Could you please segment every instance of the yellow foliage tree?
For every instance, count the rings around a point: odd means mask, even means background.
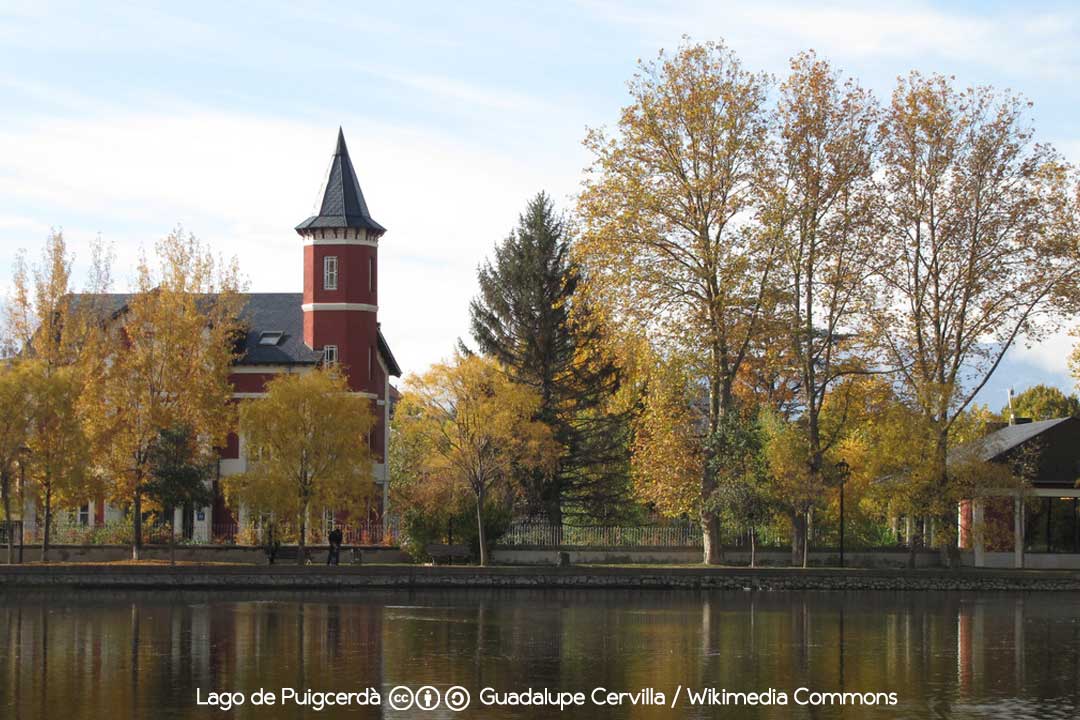
[[[62,232],[53,232],[47,239],[40,265],[30,271],[21,255],[17,260],[13,284],[14,292],[8,311],[8,322],[20,356],[34,360],[31,389],[34,407],[29,442],[28,477],[36,486],[42,511],[42,559],[47,561],[54,507],[72,507],[89,499],[94,491],[88,440],[84,428],[83,395],[87,380],[94,372],[95,363],[101,362],[101,302],[108,287],[110,258],[99,242],[92,246],[91,269],[86,294],[74,295],[70,290],[71,261]]]
[[[700,478],[703,472],[704,456],[702,445],[694,437],[701,432],[694,427],[695,415],[689,406],[687,388],[689,381],[677,363],[657,364],[649,376],[641,413],[636,423],[632,451],[631,471],[636,495],[662,514],[671,517],[700,513],[702,501]]]
[[[98,462],[111,477],[111,496],[115,501],[130,503],[134,531],[133,558],[138,560],[142,543],[143,495],[150,472],[150,454],[161,430],[186,425],[203,444],[202,451],[209,454],[213,447],[223,445],[228,431],[234,426],[229,371],[235,359],[241,304],[239,278],[235,263],[221,265],[195,237],[177,230],[156,244],[159,267],[156,273],[145,256],[138,263],[137,291],[114,317],[105,319],[107,334],[88,394],[87,425]]]
[[[429,483],[448,488],[463,487],[470,489],[475,501],[480,545],[480,565],[487,565],[488,555],[482,510],[490,493],[498,486],[507,487],[512,484],[514,472],[536,469],[550,471],[560,452],[548,426],[532,419],[540,405],[540,396],[529,387],[512,382],[494,361],[479,356],[459,357],[450,362],[437,364],[421,376],[409,376],[403,388],[403,394],[396,411],[395,432],[407,445],[423,447],[426,452],[421,456],[413,456],[414,469]]]
[[[615,136],[592,129],[584,142],[594,157],[579,204],[583,232],[575,252],[584,270],[586,291],[598,307],[605,307],[613,320],[650,339],[666,355],[686,353],[693,362],[691,373],[704,382],[708,394],[701,406],[703,419],[693,437],[708,455],[705,439],[717,430],[721,414],[733,408],[736,379],[762,329],[770,298],[767,281],[773,260],[770,243],[749,224],[766,153],[768,128],[767,97],[768,77],[745,70],[736,55],[721,43],[683,44],[676,53],[643,64],[629,84],[632,101],[621,113]],[[720,562],[719,519],[706,502],[700,505],[706,563]],[[708,498],[717,487],[708,461],[701,465],[700,495]]]
[[[295,519],[298,534],[297,563],[304,564],[308,514],[313,507],[357,512],[373,490],[373,456],[368,443],[369,434],[375,422],[370,400],[350,392],[345,377],[334,368],[319,369],[300,374],[283,374],[268,383],[266,397],[244,402],[240,408],[240,427],[246,440],[249,470],[226,480],[227,493],[258,513],[272,513],[277,517]]]
[[[896,369],[902,399],[918,412],[932,439],[929,456],[934,462],[935,488],[925,494],[930,501],[948,494],[947,457],[956,423],[1018,339],[1035,340],[1059,326],[1080,277],[1077,239],[1080,227],[1074,172],[1049,145],[1036,142],[1030,121],[1030,103],[1016,95],[986,87],[960,89],[950,77],[913,73],[898,81],[881,125],[883,222],[882,250],[891,261],[882,265],[871,336],[878,341],[887,363]],[[940,512],[928,505],[922,513]]]
[[[794,393],[800,421],[792,427],[804,434],[808,487],[823,486],[829,469],[824,464],[825,453],[841,438],[842,423],[827,432],[820,418],[830,387],[846,374],[860,369],[858,334],[852,331],[866,305],[863,297],[870,286],[867,279],[877,267],[876,200],[873,183],[873,140],[878,111],[870,94],[852,81],[842,82],[829,63],[810,52],[797,55],[791,62],[791,73],[782,85],[777,111],[778,133],[775,156],[768,177],[764,217],[767,235],[775,239],[779,250],[775,277],[782,289],[776,315],[783,329],[777,338],[798,370]],[[806,517],[793,515],[793,552],[797,554],[806,541]]]
[[[3,502],[7,545],[7,564],[12,563],[13,541],[11,507],[12,484],[17,475],[19,466],[24,463],[28,450],[26,445],[32,420],[33,395],[31,391],[33,369],[28,361],[0,361],[0,494]]]

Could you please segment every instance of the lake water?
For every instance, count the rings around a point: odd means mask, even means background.
[[[7,592],[0,596],[0,718],[275,718],[310,717],[657,718],[668,717],[919,718],[1074,718],[1080,705],[1080,601],[1070,594],[1000,594],[851,592],[453,591],[338,593]],[[315,711],[320,695],[301,705],[281,692],[354,692],[347,705]],[[243,702],[226,711],[198,703],[215,699],[214,692],[238,693]],[[491,705],[486,702],[559,701],[566,706]],[[259,688],[276,696],[274,706],[253,705]],[[470,705],[459,713],[446,707],[465,698],[453,685],[468,691]],[[379,705],[361,705],[367,688],[378,694]],[[826,703],[829,696],[848,703],[799,705],[797,701]],[[756,706],[745,693],[762,693]]]

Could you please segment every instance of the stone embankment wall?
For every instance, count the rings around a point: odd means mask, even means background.
[[[700,564],[702,556],[701,548],[585,548],[565,547],[561,551],[569,553],[570,564]],[[557,564],[559,549],[522,546],[518,547],[495,547],[492,552],[493,563],[506,565],[548,565]],[[849,567],[874,568],[907,568],[909,564],[909,552],[905,549],[868,551],[850,551],[845,553],[845,565]],[[755,561],[758,566],[785,567],[791,564],[791,551],[758,551]],[[839,551],[810,551],[807,564],[812,567],[839,567]],[[943,565],[940,551],[916,551],[914,566],[920,568],[939,567]],[[724,564],[749,565],[750,551],[725,549]]]
[[[0,587],[147,589],[224,589],[361,590],[375,588],[527,588],[741,590],[767,591],[788,590],[995,591],[1080,591],[1080,572],[981,570],[894,570],[747,568],[514,567],[344,566],[329,568],[322,566],[176,566],[99,565],[39,566],[0,566]]]

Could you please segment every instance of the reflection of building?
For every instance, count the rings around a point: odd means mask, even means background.
[[[954,450],[950,455],[950,466],[967,461],[987,462],[1007,467],[1014,478],[1028,480],[1022,485],[1019,481],[1010,487],[988,487],[976,497],[963,501],[959,508],[960,547],[973,551],[975,566],[1080,567],[1080,488],[1075,487],[1080,474],[1080,419],[1071,417],[1035,422],[1020,420]]]
[[[388,439],[391,398],[390,377],[402,374],[378,326],[378,244],[385,231],[370,215],[340,128],[316,213],[295,228],[303,242],[303,293],[254,293],[246,295],[241,317],[245,333],[238,361],[229,375],[237,401],[263,396],[266,384],[278,374],[306,371],[321,364],[335,364],[342,368],[354,393],[371,400],[377,424],[367,440],[377,460],[374,472],[377,488],[369,519],[381,516],[386,506],[386,471],[384,459]],[[225,505],[219,490],[213,508],[177,510],[176,526],[185,536],[207,539],[210,534],[232,534],[238,519]],[[244,436],[232,433],[220,454],[220,475],[225,476],[246,470]],[[81,525],[97,525],[122,517],[122,512],[99,499],[80,508],[71,518]],[[107,297],[106,308],[114,319],[123,314],[131,295],[114,294]],[[33,525],[34,508],[29,506],[27,516]]]

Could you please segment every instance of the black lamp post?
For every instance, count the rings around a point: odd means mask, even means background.
[[[850,471],[849,465],[844,460],[840,460],[836,465],[836,469],[840,483],[840,539],[839,562],[841,568],[845,566],[845,484]]]

